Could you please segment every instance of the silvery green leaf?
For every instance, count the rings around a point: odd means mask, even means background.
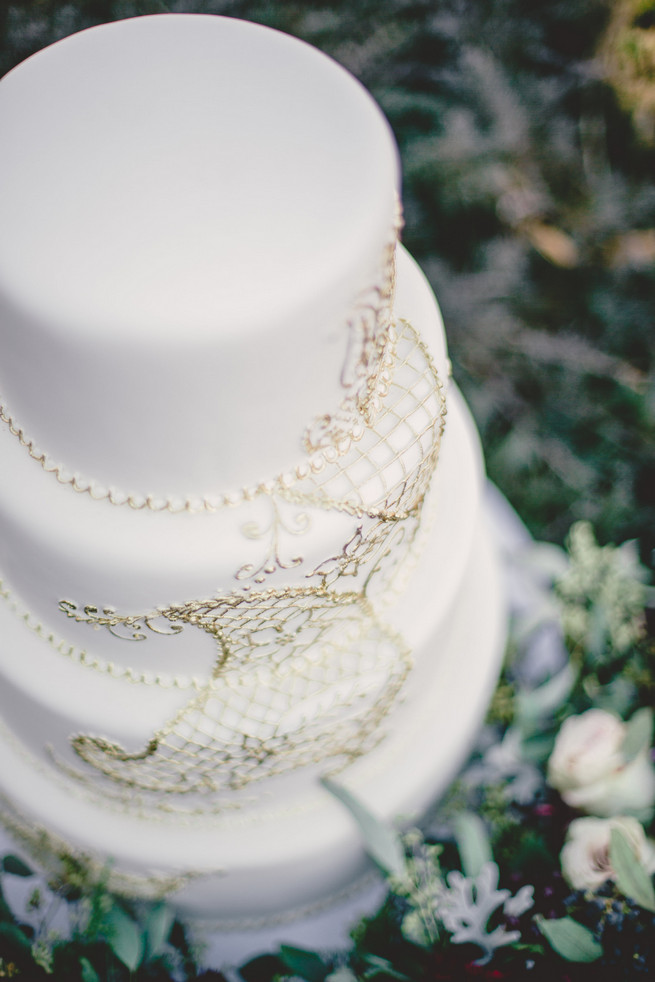
[[[291,971],[309,982],[324,982],[328,973],[327,967],[318,954],[312,951],[291,946],[284,945],[280,946],[280,958]]]
[[[326,977],[325,982],[357,982],[357,976],[346,966],[342,966],[333,972],[332,972]]]
[[[152,957],[161,954],[168,939],[174,920],[174,913],[172,909],[162,902],[151,909],[145,926],[146,936],[146,948],[148,956]]]
[[[454,822],[454,833],[462,864],[463,871],[467,877],[477,877],[485,863],[491,862],[493,858],[487,830],[482,820],[476,815],[470,812],[465,812],[458,815]]]
[[[613,827],[611,831],[609,857],[611,866],[615,872],[615,881],[618,888],[625,896],[647,910],[655,913],[655,892],[652,878],[638,859],[625,833],[619,827]]]
[[[31,945],[30,941],[24,932],[15,923],[8,923],[0,921],[0,951],[5,951],[7,946],[2,942],[8,942],[12,949],[20,949],[26,953],[31,951]]]
[[[423,919],[417,910],[411,909],[403,918],[401,926],[402,935],[408,940],[419,946],[425,947],[429,946],[431,940]]]
[[[14,855],[5,855],[2,861],[2,868],[4,872],[21,877],[29,877],[33,875],[33,871],[28,867],[22,859]]]
[[[589,618],[589,625],[587,635],[587,644],[588,652],[594,659],[598,659],[602,657],[604,653],[606,644],[609,634],[609,628],[606,611],[600,603],[592,603]]]
[[[538,720],[552,715],[568,698],[577,680],[578,672],[568,661],[560,671],[545,682],[531,690],[518,692],[516,699],[516,717],[519,724],[530,724]]]
[[[135,971],[143,959],[144,947],[142,935],[135,921],[118,905],[114,904],[104,919],[104,932],[107,936],[107,940],[116,957],[131,971]]]
[[[623,718],[634,704],[637,692],[636,685],[623,675],[617,675],[606,685],[600,689],[594,699],[594,706],[605,710]]]
[[[347,789],[329,778],[324,778],[321,783],[348,808],[360,828],[367,852],[386,874],[401,876],[405,873],[405,856],[401,838],[395,830],[377,817]]]
[[[366,978],[374,978],[380,974],[387,978],[391,978],[399,980],[402,982],[411,982],[410,978],[393,968],[392,964],[386,959],[370,954],[364,956],[364,960],[371,968],[364,973]]]
[[[621,558],[624,570],[640,582],[648,579],[648,572],[645,567],[641,564],[639,553],[639,544],[636,538],[631,540],[627,540],[617,547],[617,553]]]
[[[100,978],[90,962],[84,957],[80,957],[80,964],[82,982],[101,982]]]
[[[533,605],[530,610],[517,616],[512,624],[511,635],[513,642],[521,649],[538,630],[549,624],[559,623],[559,609],[548,595]]]
[[[569,917],[548,920],[539,915],[535,919],[536,924],[553,949],[564,959],[571,962],[593,962],[602,956],[604,950],[588,929]]]
[[[626,732],[621,747],[621,753],[625,761],[629,762],[651,746],[653,735],[653,709],[646,707],[635,712],[626,725]]]
[[[529,737],[522,742],[522,755],[525,762],[532,764],[540,764],[546,761],[551,754],[555,739],[554,735],[550,734],[536,734]]]
[[[566,572],[570,564],[567,554],[561,547],[545,542],[538,542],[533,544],[525,558],[525,564],[531,569],[552,581],[556,581]]]

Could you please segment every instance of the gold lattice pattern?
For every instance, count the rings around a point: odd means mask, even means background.
[[[377,620],[369,604],[358,594],[338,594],[306,588],[291,592],[255,594],[246,598],[228,598],[177,610],[176,617],[196,624],[215,636],[218,654],[211,682],[143,747],[132,753],[112,742],[87,735],[77,735],[72,742],[78,755],[110,779],[115,787],[160,795],[202,795],[205,811],[221,792],[240,789],[262,775],[271,776],[305,764],[339,758],[345,762],[377,742],[380,723],[394,699],[408,669],[408,655],[401,641]]]

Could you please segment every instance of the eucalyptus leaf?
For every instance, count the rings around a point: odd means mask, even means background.
[[[476,878],[485,864],[494,861],[488,834],[483,821],[479,816],[470,812],[462,812],[454,819],[454,833],[462,864],[463,871],[466,877]]]
[[[137,924],[120,906],[114,904],[104,918],[103,931],[112,950],[118,959],[131,971],[135,971],[141,962],[144,954],[144,940]]]
[[[626,732],[621,747],[621,754],[625,761],[629,762],[634,759],[642,752],[650,748],[653,737],[653,710],[648,706],[635,712],[626,725]]]
[[[101,982],[100,978],[90,962],[84,957],[80,957],[80,964],[82,982]]]
[[[360,827],[368,853],[385,872],[393,875],[402,876],[405,871],[405,856],[401,838],[395,830],[378,818],[346,788],[327,777],[321,781],[325,787],[346,806]]]
[[[358,982],[357,977],[352,971],[351,969],[346,966],[341,966],[327,976],[324,982]]]
[[[564,959],[571,962],[580,962],[587,963],[595,961],[603,955],[603,949],[590,930],[569,917],[548,920],[539,915],[535,919],[536,924],[553,949]]]
[[[173,910],[165,904],[161,903],[152,908],[146,921],[145,930],[146,953],[148,957],[154,957],[162,953],[168,939],[175,917]]]
[[[601,603],[597,602],[593,602],[591,607],[586,642],[589,655],[596,661],[602,659],[609,634],[609,628],[607,614]]]
[[[0,923],[0,952],[6,955],[19,950],[26,952],[31,951],[31,942],[25,934],[16,924],[10,923]]]
[[[411,982],[411,979],[407,976],[393,968],[392,964],[386,959],[381,957],[369,954],[364,956],[364,960],[369,967],[365,972],[364,977],[371,980],[379,975],[389,978],[400,980],[400,982]]]
[[[600,708],[622,718],[630,711],[637,698],[637,687],[634,682],[622,675],[617,675],[607,684],[601,687],[593,699],[595,708]]]
[[[578,678],[578,671],[568,661],[561,670],[545,682],[531,690],[523,690],[517,694],[516,703],[516,717],[518,725],[529,727],[537,721],[553,715],[567,700]]]
[[[330,970],[317,953],[312,951],[291,946],[282,945],[279,952],[281,960],[291,972],[310,982],[325,982]]]
[[[550,597],[544,597],[529,610],[518,615],[513,622],[511,634],[513,640],[517,647],[523,648],[535,633],[546,626],[559,623],[559,610]]]
[[[570,566],[570,562],[566,553],[561,547],[547,542],[534,542],[522,560],[529,570],[541,574],[550,580],[555,581],[564,576]]]
[[[628,838],[623,830],[615,826],[611,829],[609,857],[611,866],[615,872],[615,881],[618,888],[625,896],[647,910],[655,913],[655,892],[652,879],[638,859]]]
[[[551,754],[555,741],[555,734],[544,734],[536,733],[523,740],[521,747],[521,756],[526,763],[533,764],[543,764]]]
[[[2,868],[4,872],[21,877],[29,877],[33,875],[33,871],[25,864],[23,860],[12,854],[4,856],[2,863]]]
[[[639,552],[639,542],[636,538],[624,542],[616,548],[616,552],[621,555],[624,568],[629,574],[640,582],[646,581],[649,575],[645,567],[641,564]]]

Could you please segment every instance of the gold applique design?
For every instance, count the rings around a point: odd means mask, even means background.
[[[208,808],[212,798],[220,799],[221,792],[239,790],[255,780],[276,775],[306,764],[328,760],[342,765],[376,743],[380,737],[379,725],[394,700],[409,667],[409,655],[400,638],[378,621],[369,603],[358,593],[338,593],[307,587],[279,592],[273,591],[190,604],[170,611],[169,616],[199,627],[216,638],[217,657],[212,676],[204,689],[142,747],[132,753],[116,743],[90,735],[76,735],[71,742],[77,755],[117,785],[147,795],[202,795]]]
[[[113,633],[126,636],[158,616],[159,623],[207,632],[217,648],[213,672],[184,706],[140,747],[130,748],[101,735],[80,732],[70,740],[77,759],[93,771],[85,773],[62,762],[67,772],[101,787],[103,794],[148,809],[213,811],[230,807],[225,801],[251,783],[316,762],[336,770],[375,744],[383,735],[382,721],[394,703],[410,667],[410,655],[400,637],[383,624],[376,604],[409,553],[419,527],[423,503],[438,456],[446,413],[444,390],[425,347],[409,324],[400,322],[395,370],[376,420],[346,454],[327,463],[318,474],[310,469],[289,487],[271,490],[271,521],[241,526],[247,537],[266,542],[265,558],[235,571],[235,584],[248,580],[249,589],[151,611],[138,617],[89,606],[82,608],[82,617],[108,620]],[[282,535],[302,536],[309,528],[313,512],[338,511],[355,518],[354,530],[338,552],[314,567],[304,568],[300,557],[282,550]],[[297,568],[302,579],[276,586],[277,578]],[[78,609],[68,601],[63,612],[74,617]],[[265,581],[272,584],[268,590],[253,589]]]

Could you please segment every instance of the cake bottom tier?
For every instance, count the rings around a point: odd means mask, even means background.
[[[209,918],[221,930],[259,929],[268,922],[288,921],[338,899],[370,870],[358,828],[346,810],[316,781],[274,785],[251,807],[209,815],[143,815],[106,809],[102,797],[82,796],[75,785],[34,758],[3,726],[0,732],[4,820],[16,839],[46,867],[63,854],[72,854],[99,868],[111,862],[111,887],[130,894],[167,897],[182,915]],[[430,667],[410,680],[403,700],[384,722],[385,732],[377,747],[341,771],[337,778],[383,819],[410,823],[430,806],[454,776],[472,740],[497,677],[505,642],[506,618],[501,575],[487,516],[482,508],[473,537],[474,544],[451,616],[423,642],[435,657],[416,651],[416,662]]]

